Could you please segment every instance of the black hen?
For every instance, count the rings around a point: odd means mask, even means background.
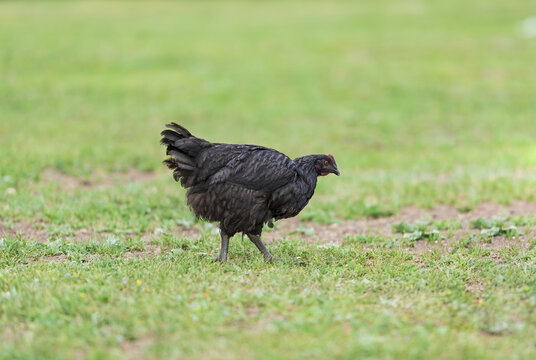
[[[240,232],[245,233],[263,254],[266,260],[274,259],[262,242],[260,237],[264,223],[272,227],[272,221],[296,216],[307,204],[314,192],[318,176],[324,176],[330,173],[339,174],[335,160],[332,155],[310,155],[297,158],[293,160],[276,150],[256,145],[247,145],[212,143],[194,136],[183,127],[175,123],[165,125],[169,129],[161,132],[161,143],[167,146],[166,154],[170,157],[163,162],[173,171],[174,180],[181,182],[181,186],[188,189],[186,194],[187,202],[196,217],[220,223],[222,243],[218,261],[226,261],[227,257],[229,238]]]

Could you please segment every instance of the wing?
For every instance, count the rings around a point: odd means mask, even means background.
[[[202,159],[204,163],[199,167],[208,172],[206,178],[206,183],[210,185],[225,182],[243,186],[243,187],[254,190],[262,190],[271,192],[295,180],[298,175],[296,166],[292,160],[285,155],[275,150],[259,146],[249,145],[236,145],[217,144],[203,154]]]

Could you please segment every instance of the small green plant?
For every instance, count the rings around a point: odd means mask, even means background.
[[[440,232],[435,228],[429,229],[428,223],[420,221],[418,221],[412,224],[408,224],[407,222],[403,221],[392,226],[394,231],[397,233],[403,234],[403,239],[410,243],[424,239],[426,239],[430,242],[435,242],[441,240],[442,236]]]
[[[470,222],[472,228],[482,230],[482,229],[501,228],[503,227],[505,223],[505,219],[501,218],[483,219],[485,218],[480,217]]]
[[[481,230],[481,234],[485,239],[489,239],[498,236],[503,235],[508,238],[512,238],[518,234],[518,230],[517,226],[513,225],[509,225],[505,219],[499,218],[494,218],[487,220],[481,217],[471,221],[471,227],[475,229]]]
[[[428,225],[433,228],[441,231],[448,230],[456,230],[460,229],[462,225],[460,221],[459,220],[451,219],[444,219],[442,220],[437,220],[431,221]]]
[[[422,232],[426,232],[428,225],[426,222],[422,222],[418,221],[412,224],[408,224],[407,222],[403,221],[402,222],[395,224],[392,225],[394,231],[398,233],[405,234],[403,233]]]

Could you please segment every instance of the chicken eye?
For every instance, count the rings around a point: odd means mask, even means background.
[[[324,162],[325,165],[328,165],[329,163],[326,159]]]

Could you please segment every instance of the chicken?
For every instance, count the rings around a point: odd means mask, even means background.
[[[229,240],[236,233],[246,234],[261,252],[267,261],[272,261],[273,257],[261,240],[263,225],[273,226],[273,221],[296,216],[307,204],[313,195],[318,177],[332,174],[340,175],[333,155],[307,155],[293,160],[278,151],[263,146],[214,143],[195,137],[185,128],[175,123],[165,125],[168,129],[161,132],[161,143],[167,147],[166,153],[169,157],[163,162],[172,170],[175,181],[180,181],[182,186],[187,189],[186,195],[187,203],[196,217],[219,223],[221,239],[221,250],[216,260],[222,262],[227,261]]]

